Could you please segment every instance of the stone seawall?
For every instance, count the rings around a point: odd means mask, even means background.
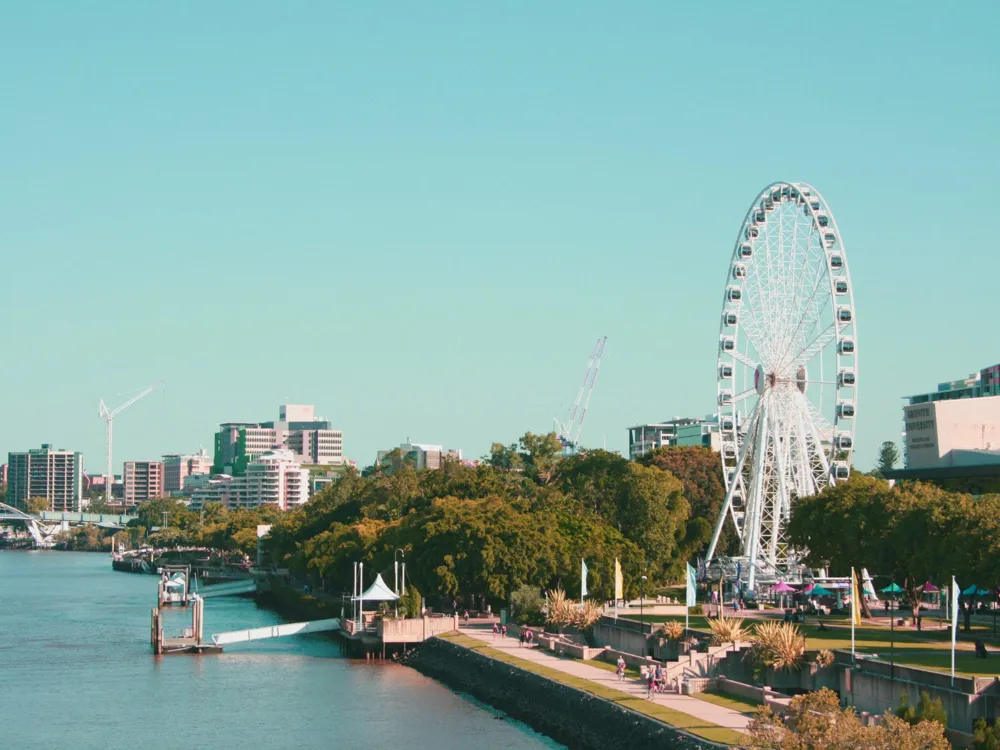
[[[504,712],[574,750],[603,750],[622,747],[648,747],[692,750],[725,747],[691,735],[605,700],[439,638],[433,638],[408,653],[404,660],[409,666],[457,691],[464,692]]]

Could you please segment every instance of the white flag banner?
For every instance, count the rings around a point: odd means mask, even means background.
[[[957,641],[959,605],[960,590],[954,576],[952,578],[950,595],[951,599],[951,623],[952,627],[951,640],[951,678],[952,686],[954,686],[955,674],[955,656]]]

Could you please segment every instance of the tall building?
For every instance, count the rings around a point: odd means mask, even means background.
[[[314,406],[285,404],[279,407],[279,417],[277,421],[257,423],[243,422],[222,423],[215,437],[215,453],[212,473],[244,476],[250,462],[267,452],[278,450],[289,450],[300,464],[315,466],[334,466],[343,464],[343,431],[333,429],[329,421],[315,416]]]
[[[191,509],[198,510],[208,502],[219,502],[231,508],[253,508],[269,504],[284,510],[308,502],[310,487],[309,470],[302,468],[291,451],[281,450],[266,453],[248,462],[244,476],[219,474],[208,477],[197,477],[198,482],[191,482]]]
[[[903,444],[904,468],[885,473],[888,477],[900,479],[941,479],[1000,475],[1000,365],[993,365],[960,380],[940,383],[935,391],[905,397],[907,403],[903,407]]]
[[[164,472],[164,491],[168,493],[179,492],[183,490],[185,477],[210,474],[212,470],[212,459],[203,448],[200,453],[191,455],[171,454],[163,456]]]
[[[49,444],[42,444],[41,448],[21,453],[8,453],[8,479],[7,502],[24,510],[28,498],[41,497],[47,498],[51,511],[80,511],[83,503],[83,459],[81,453],[63,450],[53,450]]]
[[[124,463],[124,505],[137,505],[143,502],[164,496],[164,463],[155,461],[130,461]]]
[[[9,464],[5,463],[0,466],[0,485],[6,485],[8,476],[8,465]]]
[[[669,446],[703,446],[718,451],[720,447],[720,438],[718,428],[718,420],[716,416],[709,416],[703,419],[678,417],[659,423],[640,425],[628,428],[629,436],[629,458],[633,460],[656,449]]]
[[[442,445],[420,444],[408,440],[395,449],[377,451],[377,464],[391,464],[391,468],[399,468],[403,464],[407,464],[418,470],[425,469],[439,469],[445,460],[451,460],[462,461],[462,451],[458,449],[444,449]],[[399,458],[389,458],[397,449],[399,453]]]

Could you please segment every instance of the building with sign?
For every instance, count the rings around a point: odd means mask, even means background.
[[[905,479],[941,479],[980,476],[1000,476],[1000,365],[993,365],[963,379],[939,384],[935,391],[907,397],[903,410],[904,469],[887,472],[888,478]]]

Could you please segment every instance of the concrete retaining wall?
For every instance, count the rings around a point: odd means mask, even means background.
[[[622,747],[649,747],[685,750],[720,748],[724,746],[701,739],[646,716],[628,710],[616,704],[441,639],[434,637],[409,653],[404,662],[424,674],[490,704],[574,750],[605,750]]]

